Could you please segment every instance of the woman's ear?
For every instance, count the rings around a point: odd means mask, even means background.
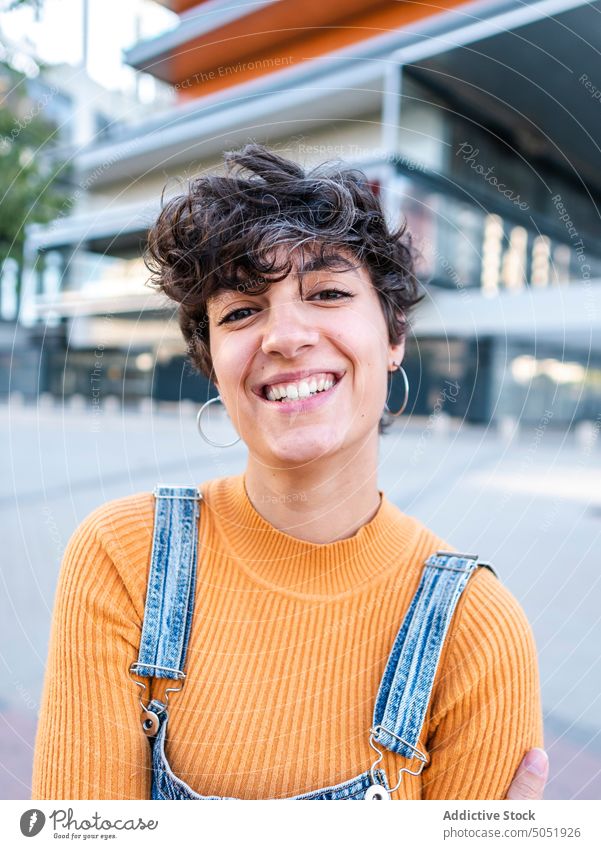
[[[394,362],[401,363],[403,359],[405,352],[405,338],[403,338],[401,342],[395,345],[389,345],[389,354],[391,365],[393,361]]]

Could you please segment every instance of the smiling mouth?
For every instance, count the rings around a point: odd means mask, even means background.
[[[300,382],[283,387],[282,385],[263,386],[262,391],[262,397],[269,402],[284,405],[307,401],[318,396],[326,395],[338,384],[344,375],[344,373],[339,376],[333,373],[327,373],[327,377],[322,373],[319,380],[312,376]]]

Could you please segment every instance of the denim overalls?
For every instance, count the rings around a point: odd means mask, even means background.
[[[418,776],[427,762],[427,755],[417,748],[446,634],[459,598],[471,576],[480,565],[495,571],[488,563],[479,562],[477,556],[452,552],[438,552],[427,559],[420,583],[392,647],[376,699],[369,742],[378,755],[370,769],[344,782],[288,798],[293,799],[336,800],[350,799],[387,800],[400,785],[403,772]],[[166,702],[154,698],[146,706],[142,701],[142,727],[150,742],[152,755],[152,799],[223,799],[236,797],[205,796],[198,794],[172,772],[165,754],[165,741],[168,719],[167,702],[169,694],[183,687],[186,651],[190,634],[195,595],[198,529],[202,494],[196,487],[159,485],[154,489],[155,503],[154,536],[138,660],[130,668],[130,675],[171,679],[182,683],[166,690]],[[402,767],[398,783],[391,789],[384,770],[377,768],[383,757],[376,743],[415,763],[412,768]],[[143,690],[147,686],[132,678]]]

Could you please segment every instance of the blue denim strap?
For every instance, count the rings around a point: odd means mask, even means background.
[[[478,561],[477,555],[469,555],[452,552],[438,552],[428,558],[418,587],[393,645],[376,699],[373,718],[373,738],[386,748],[407,758],[417,757],[423,761],[423,754],[416,749],[423,725],[445,639],[458,601],[470,577],[479,566],[485,566],[495,573],[490,564]]]
[[[154,532],[150,567],[138,661],[131,666],[131,672],[142,677],[181,679],[185,677],[184,670],[187,647],[190,633],[195,596],[198,527],[201,493],[196,487],[157,485],[154,490],[155,502]]]

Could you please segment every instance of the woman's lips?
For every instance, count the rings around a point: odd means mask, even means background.
[[[281,412],[311,412],[325,403],[331,398],[344,378],[344,373],[334,384],[330,389],[316,393],[306,398],[300,398],[296,400],[284,401],[271,401],[262,396],[257,396],[262,402],[272,408],[279,408]]]

